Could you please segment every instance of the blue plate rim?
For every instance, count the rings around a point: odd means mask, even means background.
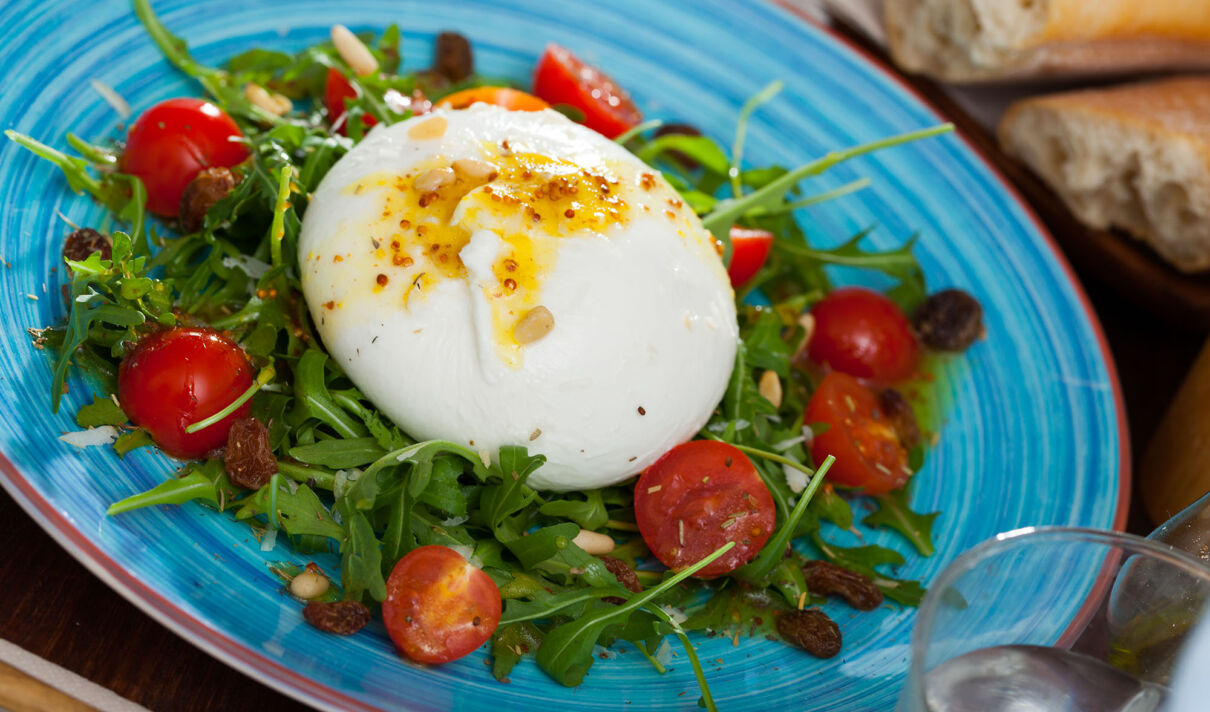
[[[298,673],[185,612],[116,561],[84,535],[32,485],[25,475],[0,451],[0,484],[27,514],[62,547],[101,580],[149,616],[201,650],[259,682],[308,705],[323,705],[350,710],[377,710],[381,708]],[[997,181],[1001,190],[1026,216],[1065,275],[1091,327],[1111,385],[1117,425],[1119,447],[1118,498],[1112,528],[1120,532],[1125,526],[1132,476],[1131,449],[1124,399],[1115,361],[1098,318],[1078,277],[1037,214],[983,151],[959,130],[954,135]],[[761,0],[767,4],[777,7],[835,40],[842,50],[851,52],[866,65],[891,80],[939,121],[947,120],[940,110],[927,98],[866,49],[815,18],[790,0]]]

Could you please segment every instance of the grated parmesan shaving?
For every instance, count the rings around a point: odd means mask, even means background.
[[[242,255],[228,256],[223,257],[222,262],[223,266],[229,269],[238,269],[253,279],[259,279],[270,269],[270,265],[250,256]]]
[[[804,490],[810,480],[807,475],[799,470],[783,464],[782,467],[787,484],[794,493],[800,493]]]
[[[59,440],[76,447],[81,448],[112,444],[118,438],[118,430],[115,426],[106,425],[83,430],[65,433],[59,437]]]
[[[123,120],[132,115],[130,104],[111,87],[104,83],[95,79],[91,79],[89,83],[94,90],[107,102]]]
[[[268,552],[273,550],[276,544],[277,530],[271,529],[266,531],[266,532],[260,543],[260,550],[263,552]]]

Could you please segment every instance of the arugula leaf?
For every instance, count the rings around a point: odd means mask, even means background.
[[[360,601],[366,593],[379,602],[384,601],[386,597],[385,581],[382,572],[382,559],[380,544],[365,514],[353,507],[345,499],[336,503],[344,524],[344,537],[340,544],[341,562],[341,581],[348,599]]]
[[[172,504],[177,505],[199,499],[220,505],[220,492],[231,492],[231,487],[219,461],[209,461],[201,465],[189,465],[182,469],[177,478],[166,481],[142,493],[128,497],[113,504],[106,510],[106,515],[114,515],[149,506]]]
[[[76,424],[86,428],[107,425],[119,426],[127,423],[129,419],[122,409],[113,399],[94,396],[92,403],[81,407],[76,416]]]
[[[492,674],[498,681],[506,682],[509,674],[522,657],[537,648],[541,639],[541,633],[532,623],[522,622],[509,625],[501,624],[491,638],[490,653],[492,660]]]
[[[570,499],[550,499],[539,507],[539,512],[545,515],[560,518],[568,519],[577,523],[582,529],[595,530],[604,526],[609,519],[600,490],[591,490],[584,493],[585,500]]]
[[[251,497],[245,499],[234,517],[238,520],[244,520],[259,515],[270,513],[270,499],[275,509],[273,513],[283,529],[291,536],[313,535],[338,540],[345,536],[341,526],[335,523],[327,509],[313,490],[304,484],[287,486],[277,481],[276,492],[272,481],[262,487]]]
[[[790,360],[793,355],[793,349],[782,337],[782,321],[775,311],[762,309],[744,340],[744,345],[747,362],[753,367],[772,370],[784,379],[789,375]]]
[[[631,612],[645,605],[716,559],[734,546],[734,542],[729,542],[710,555],[670,577],[657,586],[634,596],[624,604],[615,606],[606,604],[599,608],[591,609],[575,620],[558,626],[547,633],[538,650],[536,658],[539,666],[558,682],[566,686],[577,686],[593,663],[592,648],[608,626],[617,624]]]
[[[922,555],[927,557],[935,553],[931,534],[934,521],[940,513],[936,512],[921,514],[912,510],[908,502],[908,492],[905,487],[874,499],[878,509],[861,520],[864,525],[874,527],[886,527],[896,530],[909,540]]]
[[[289,455],[300,462],[342,469],[365,466],[381,458],[386,452],[374,437],[363,437],[326,440],[311,444],[295,446],[289,450]]]

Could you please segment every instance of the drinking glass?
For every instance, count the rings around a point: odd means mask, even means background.
[[[935,579],[921,605],[913,635],[909,677],[899,702],[899,712],[1151,712],[1162,705],[1173,666],[1188,633],[1210,598],[1210,568],[1191,556],[1166,544],[1123,533],[1064,527],[1025,528],[998,535],[959,556]]]

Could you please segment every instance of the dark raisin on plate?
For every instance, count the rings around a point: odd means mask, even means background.
[[[879,406],[887,420],[889,420],[903,448],[909,452],[917,446],[922,440],[921,433],[913,409],[905,397],[898,391],[892,388],[887,388],[880,392],[878,397]]]
[[[206,213],[220,200],[231,192],[237,183],[235,177],[227,167],[210,167],[202,170],[187,186],[182,195],[179,210],[179,217],[183,231],[187,233],[197,232],[202,227]]]
[[[268,428],[255,417],[247,417],[234,421],[229,432],[225,455],[225,467],[231,481],[238,486],[248,489],[258,489],[268,482],[272,475],[278,471],[278,464],[271,447]]]
[[[841,651],[842,641],[839,626],[823,612],[817,609],[786,611],[777,617],[776,625],[778,633],[789,643],[804,650],[814,656],[821,658],[832,658]]]
[[[883,595],[870,578],[862,574],[854,572],[827,561],[813,560],[805,563],[802,569],[807,586],[811,593],[827,596],[840,596],[852,607],[858,610],[867,611],[878,607],[883,601]]]
[[[112,259],[112,238],[94,229],[85,227],[77,229],[68,235],[64,243],[62,255],[66,259],[74,261],[83,261],[94,253],[100,253],[102,259]]]
[[[311,601],[303,609],[303,615],[306,621],[317,629],[338,635],[351,635],[365,627],[372,617],[368,607],[358,601],[343,600],[329,602]]]
[[[964,291],[957,289],[946,289],[932,295],[915,311],[914,324],[922,342],[928,348],[941,351],[962,352],[983,335],[982,308],[976,299]]]
[[[622,560],[608,555],[602,555],[598,557],[609,571],[615,576],[623,587],[634,593],[642,592],[643,588],[634,570]],[[619,597],[610,596],[601,600],[620,605],[626,602]]]
[[[450,82],[455,83],[465,80],[473,74],[473,54],[470,42],[464,35],[447,31],[439,34],[436,39],[434,48],[433,71],[442,76]]]

